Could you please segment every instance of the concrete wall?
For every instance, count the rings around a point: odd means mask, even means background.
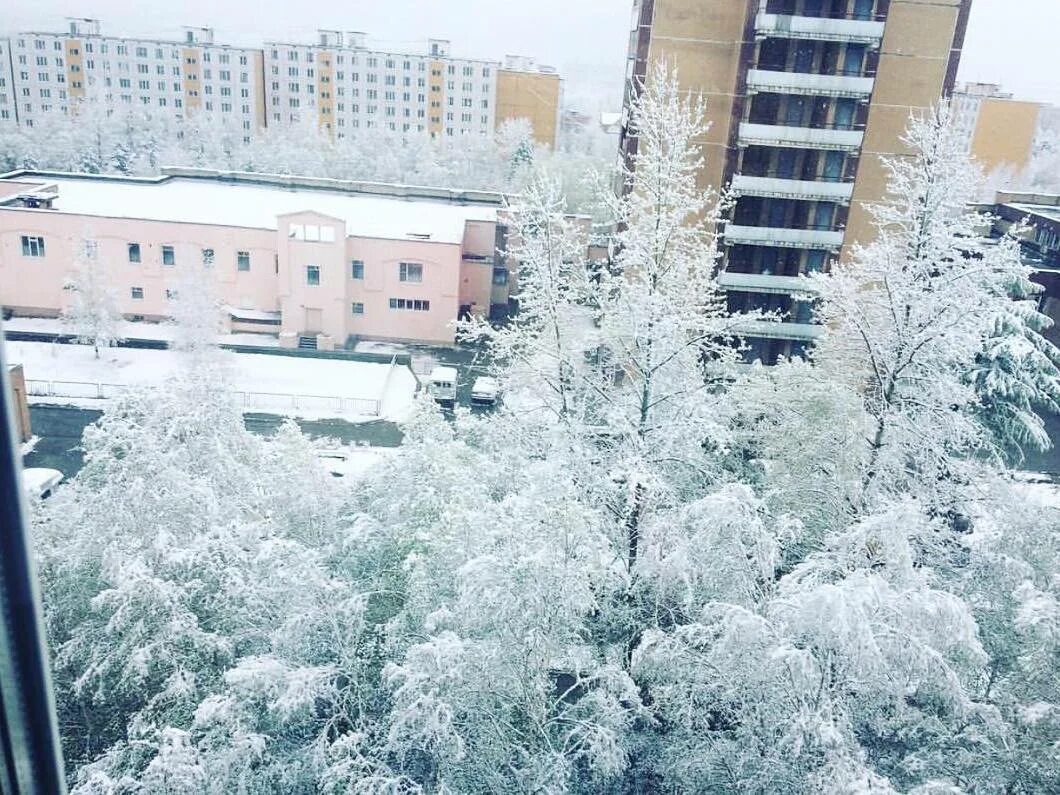
[[[722,188],[735,122],[733,118],[742,89],[738,83],[748,21],[758,9],[758,0],[668,0],[656,3],[650,43],[649,63],[662,61],[672,69],[676,68],[680,82],[690,96],[702,96],[705,103],[705,120],[711,125],[699,143],[705,163],[699,179],[699,187]]]
[[[879,56],[879,62],[847,227],[844,253],[848,253],[853,242],[869,243],[875,233],[868,207],[886,196],[886,177],[881,158],[910,155],[900,139],[911,117],[937,105],[946,89],[952,57],[955,50],[959,53],[963,32],[963,16],[970,0],[891,0]]]
[[[541,144],[555,148],[557,138],[560,95],[560,80],[559,75],[501,69],[497,74],[495,126],[500,127],[505,121],[523,118],[528,119],[533,127],[534,139]]]
[[[970,147],[971,154],[987,174],[1002,168],[1018,172],[1026,168],[1029,163],[1038,127],[1041,106],[1037,103],[1004,99],[985,98],[981,103]]]

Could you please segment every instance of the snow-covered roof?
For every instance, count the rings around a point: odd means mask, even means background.
[[[449,202],[422,198],[359,194],[344,191],[289,187],[205,178],[172,176],[155,179],[120,179],[82,175],[18,175],[19,182],[33,181],[50,190],[57,187],[58,193],[51,210],[12,209],[29,212],[63,212],[90,216],[178,222],[277,230],[277,217],[308,210],[345,221],[347,236],[403,240],[425,240],[460,244],[463,240],[466,221],[497,221],[497,205]]]

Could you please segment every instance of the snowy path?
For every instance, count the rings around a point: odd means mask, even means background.
[[[402,420],[411,408],[417,381],[408,367],[350,361],[222,352],[222,356],[229,366],[231,387],[248,411],[265,411],[310,419],[332,417],[350,420],[373,419]],[[55,395],[96,397],[96,390],[83,391],[97,384],[106,385],[99,392],[108,397],[126,387],[159,385],[178,370],[182,354],[174,351],[113,348],[104,352],[98,361],[89,346],[7,341],[4,346],[8,363],[21,363],[32,394],[36,382],[48,382]]]

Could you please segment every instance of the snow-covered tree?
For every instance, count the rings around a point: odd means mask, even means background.
[[[62,312],[63,326],[69,333],[75,335],[79,343],[93,346],[97,359],[101,351],[121,341],[121,325],[123,318],[117,294],[110,281],[105,260],[99,257],[97,242],[87,238],[82,244],[71,275],[64,286],[69,294],[69,299]]]
[[[882,493],[903,493],[914,482],[928,487],[961,478],[962,463],[975,453],[993,453],[999,441],[1032,439],[1044,443],[1033,409],[1055,408],[1059,354],[1035,331],[1043,325],[1031,306],[1013,301],[1032,293],[1028,267],[1022,264],[1015,241],[991,242],[980,234],[989,221],[970,209],[980,176],[964,155],[946,105],[924,118],[913,120],[904,141],[913,155],[884,161],[889,175],[889,199],[874,209],[878,233],[874,242],[854,250],[850,263],[816,279],[822,301],[821,317],[828,329],[814,356],[824,370],[850,372],[851,384],[865,384],[863,405],[872,425],[861,449],[865,457],[856,504],[863,507]],[[981,398],[988,399],[992,428],[982,424],[978,411]]]

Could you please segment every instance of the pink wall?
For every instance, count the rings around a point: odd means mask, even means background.
[[[164,291],[175,288],[182,268],[203,268],[202,248],[214,249],[213,273],[221,300],[240,308],[283,312],[283,332],[321,331],[331,336],[335,345],[344,346],[348,335],[399,340],[450,343],[454,340],[453,324],[463,293],[488,306],[489,285],[486,266],[463,267],[462,245],[439,242],[346,237],[343,221],[311,212],[280,216],[276,230],[80,216],[56,211],[0,207],[0,303],[21,314],[56,315],[69,294],[62,290],[85,239],[97,240],[99,257],[106,262],[124,313],[154,319],[169,315]],[[333,227],[333,242],[313,242],[289,238],[290,225],[299,223]],[[21,235],[44,236],[46,257],[25,257],[21,251]],[[493,224],[485,224],[467,234],[474,247],[492,251]],[[399,262],[423,264],[423,282],[416,284],[399,281]],[[390,298],[429,301],[430,311],[390,309]],[[321,285],[307,285],[306,265],[320,266]],[[177,267],[162,265],[162,245],[173,245]],[[141,263],[129,263],[127,245],[132,241],[141,244]],[[250,272],[237,271],[237,251],[250,251]],[[307,329],[307,310],[319,310],[320,329]],[[352,279],[351,261],[364,261],[364,281]],[[144,299],[132,299],[131,287],[143,287]],[[364,315],[353,315],[353,302],[364,303]]]

